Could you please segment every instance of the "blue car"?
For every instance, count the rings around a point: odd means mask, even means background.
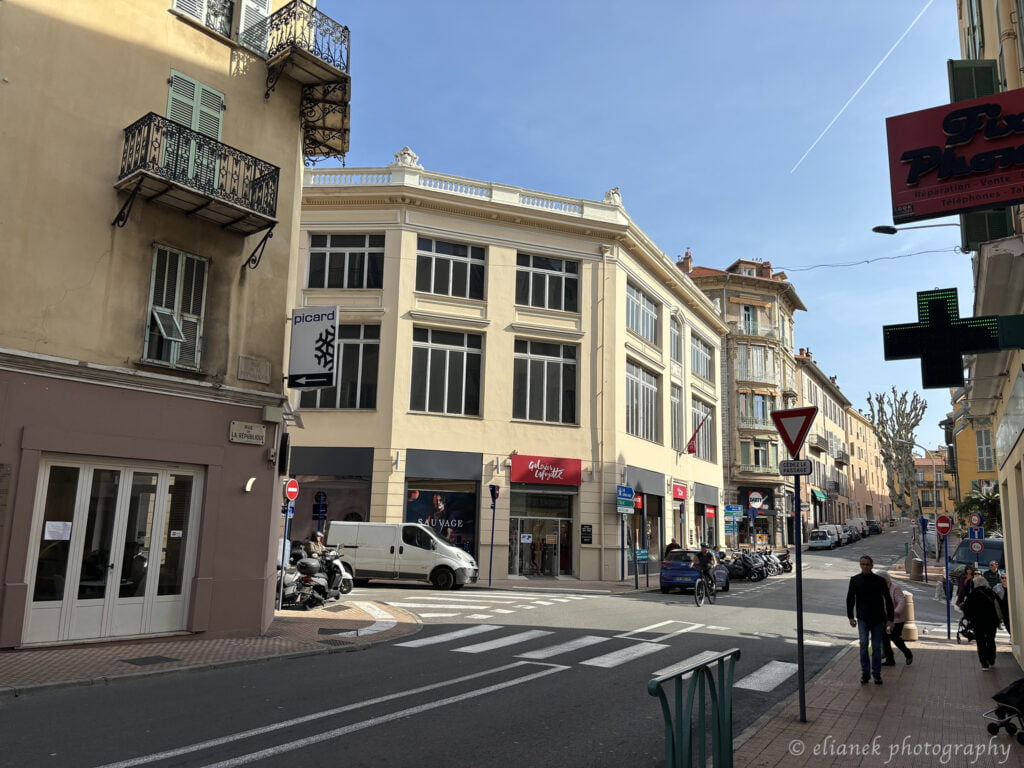
[[[699,573],[698,560],[699,550],[689,550],[677,549],[666,554],[661,563],[660,580],[660,588],[662,593],[668,593],[672,588],[677,588],[684,592],[694,588]],[[730,585],[728,569],[716,559],[716,563],[712,570],[718,591],[729,591]]]

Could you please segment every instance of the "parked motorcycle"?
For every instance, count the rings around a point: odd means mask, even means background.
[[[278,581],[278,590],[282,607],[292,607],[310,610],[324,604],[328,598],[329,591],[327,574],[323,571],[320,560],[313,558],[302,558],[296,563],[294,568],[288,568],[281,572]]]
[[[789,573],[792,571],[793,567],[791,556],[788,550],[786,551],[774,553],[780,562],[784,573]]]

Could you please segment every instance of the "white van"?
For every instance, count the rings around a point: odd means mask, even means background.
[[[326,542],[329,547],[336,547],[356,582],[374,579],[406,579],[427,581],[438,589],[459,589],[467,583],[476,583],[479,574],[476,561],[467,553],[443,540],[429,526],[413,523],[379,523],[334,521],[329,524]]]
[[[818,549],[834,549],[836,545],[833,535],[827,531],[819,528],[811,531],[807,545],[809,550]]]
[[[819,524],[819,529],[828,531],[833,537],[837,547],[842,546],[848,543],[848,534],[843,530],[841,526],[834,524]]]

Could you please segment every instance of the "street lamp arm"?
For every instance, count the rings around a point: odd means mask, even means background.
[[[941,223],[937,224],[898,227],[887,225],[879,225],[872,228],[872,232],[883,234],[894,235],[903,230],[912,229],[943,227],[961,227],[960,223]]]

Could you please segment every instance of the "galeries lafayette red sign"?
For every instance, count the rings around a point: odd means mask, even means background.
[[[889,118],[886,121],[894,224],[901,224],[969,211],[1001,207],[1024,200],[1024,88]]]
[[[514,482],[579,486],[581,481],[581,459],[541,457],[518,455],[513,455],[509,481]]]

